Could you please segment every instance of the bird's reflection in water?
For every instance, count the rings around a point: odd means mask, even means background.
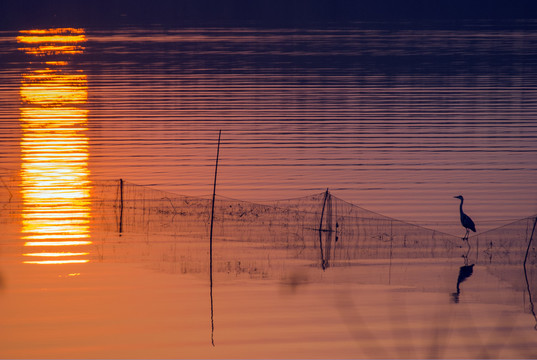
[[[455,303],[459,303],[460,291],[460,284],[470,277],[473,273],[473,268],[475,264],[468,265],[468,256],[471,249],[471,248],[469,245],[466,253],[461,256],[464,258],[464,265],[460,267],[458,277],[457,279],[456,292],[452,293],[452,301]]]

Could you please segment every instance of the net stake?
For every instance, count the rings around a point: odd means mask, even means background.
[[[216,159],[214,181],[213,185],[212,204],[211,214],[210,231],[210,247],[209,251],[210,263],[210,291],[211,313],[211,342],[213,347],[215,346],[214,341],[214,317],[213,294],[213,233],[214,213],[215,197],[217,177],[219,154],[221,134],[221,130],[219,130],[217,150]]]
[[[120,183],[120,207],[119,226],[119,234],[121,237],[122,231],[123,214],[124,204],[124,199],[123,195],[124,189],[124,183],[123,179],[119,179]]]

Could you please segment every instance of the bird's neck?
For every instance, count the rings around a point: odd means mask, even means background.
[[[459,200],[461,200],[460,205],[460,211],[462,214],[463,210],[463,201],[465,200],[461,199]]]

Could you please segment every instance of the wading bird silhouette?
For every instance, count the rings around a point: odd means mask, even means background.
[[[456,198],[460,199],[460,217],[461,223],[464,228],[466,228],[466,232],[464,238],[463,236],[462,240],[468,241],[469,230],[470,231],[471,230],[474,232],[476,232],[475,224],[474,223],[470,217],[464,213],[462,208],[463,206],[464,199],[462,195],[458,195],[460,196],[454,196],[454,198]]]

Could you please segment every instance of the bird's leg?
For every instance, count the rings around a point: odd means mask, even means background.
[[[466,232],[464,237],[463,238],[464,241],[468,241],[469,231],[469,229],[466,229]]]

